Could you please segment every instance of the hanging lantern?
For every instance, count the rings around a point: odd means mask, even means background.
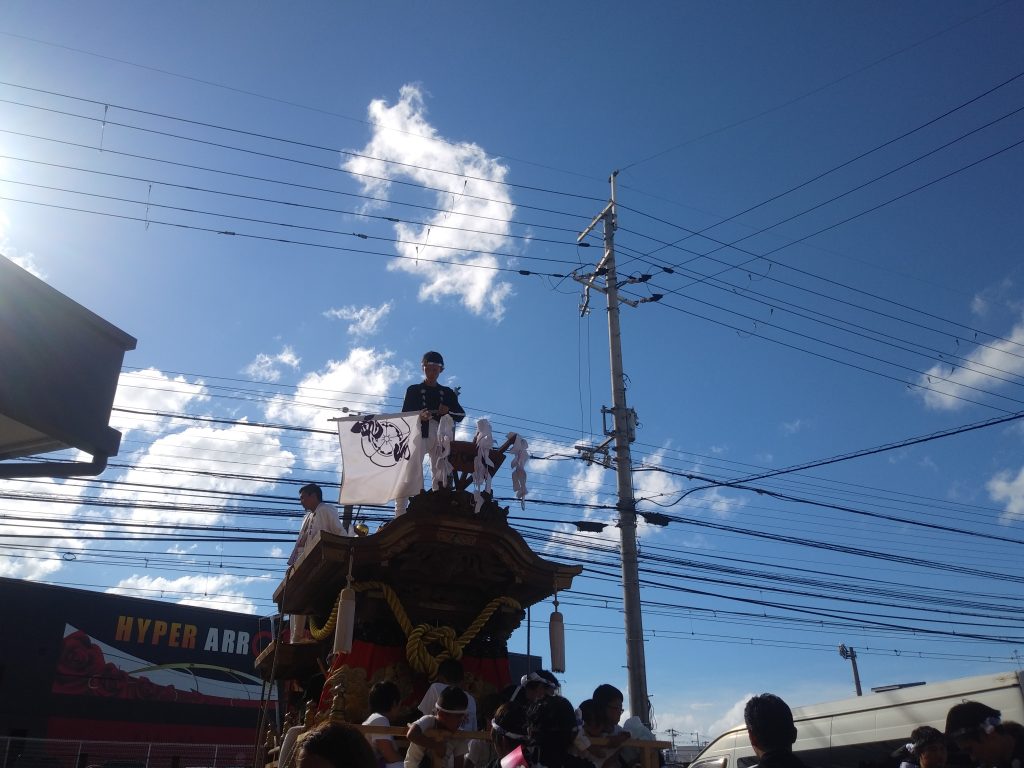
[[[356,591],[347,585],[341,592],[339,604],[333,651],[337,653],[349,653],[352,648],[354,632],[356,599]]]
[[[306,616],[303,614],[292,614],[290,622],[290,643],[300,643],[304,638],[306,627]]]
[[[352,586],[352,571],[353,559],[351,550],[349,556],[349,569],[346,587],[341,592],[338,605],[336,627],[333,650],[334,654],[343,653],[347,654],[351,651],[353,643],[355,620],[356,593]]]
[[[552,672],[565,673],[565,644],[563,616],[558,610],[557,592],[554,601],[555,609],[549,619],[550,662]]]

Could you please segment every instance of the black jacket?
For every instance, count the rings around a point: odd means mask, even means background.
[[[803,762],[794,754],[790,751],[774,750],[776,751],[767,752],[762,756],[756,768],[807,768]]]

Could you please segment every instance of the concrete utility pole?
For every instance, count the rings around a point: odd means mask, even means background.
[[[681,734],[675,729],[671,728],[665,732],[670,736],[671,742],[671,748],[674,753],[675,750],[675,741],[676,737]]]
[[[636,513],[632,479],[630,443],[635,431],[635,414],[627,408],[625,383],[622,364],[619,285],[615,265],[614,234],[616,227],[616,171],[610,176],[611,200],[576,240],[581,243],[599,222],[603,222],[604,254],[593,274],[573,277],[586,286],[581,312],[586,314],[590,288],[605,293],[607,298],[611,372],[613,429],[612,433],[616,454],[616,461],[619,522],[621,545],[629,698],[630,712],[650,728],[649,704],[640,598],[636,533]],[[603,277],[603,285],[597,281]]]
[[[852,667],[853,677],[857,696],[862,696],[862,690],[857,661],[857,656],[854,648],[845,646],[845,644],[840,644],[838,649],[841,656],[845,659],[850,660]]]

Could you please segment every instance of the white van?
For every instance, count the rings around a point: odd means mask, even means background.
[[[976,700],[1001,711],[1004,720],[1024,723],[1024,672],[1006,672],[905,688],[832,702],[792,708],[798,735],[794,750],[807,765],[817,768],[865,768],[890,764],[893,751],[909,741],[910,732],[919,725],[929,725],[944,731],[946,714],[952,706],[965,700]],[[745,727],[740,725],[730,729],[710,743],[690,764],[690,768],[747,768],[759,762],[749,743]]]

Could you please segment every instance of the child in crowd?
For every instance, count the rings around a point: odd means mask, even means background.
[[[298,749],[297,768],[377,768],[373,753],[362,734],[350,725],[329,722],[321,725],[308,732],[303,738]]]
[[[476,700],[463,688],[464,672],[462,664],[457,659],[446,659],[439,663],[437,675],[437,681],[429,687],[418,707],[419,711],[425,715],[433,714],[440,694],[446,687],[453,686],[462,689],[466,696],[468,701],[466,718],[460,729],[474,731],[478,729]]]
[[[512,696],[512,702],[527,708],[531,704],[547,696],[555,695],[559,689],[559,683],[556,677],[550,672],[546,670],[539,670],[523,675]]]
[[[900,748],[892,755],[902,759],[900,768],[945,768],[948,757],[945,737],[942,732],[930,726],[925,725],[914,729],[910,737],[910,742]]]
[[[373,685],[369,694],[369,704],[373,714],[362,723],[366,725],[389,727],[400,714],[400,704],[401,694],[396,684],[389,681],[382,681]],[[392,736],[385,734],[367,734],[366,736],[379,762],[384,764],[385,768],[401,768],[403,761],[396,747]]]
[[[591,763],[575,755],[571,751],[578,728],[574,709],[569,701],[559,696],[547,696],[529,706],[527,714],[527,725],[528,745],[522,751],[525,764],[532,766],[545,766],[545,768],[592,768]]]
[[[404,762],[405,768],[420,768],[425,756],[430,756],[430,768],[463,768],[466,747],[465,742],[451,739],[436,739],[429,735],[431,731],[454,733],[458,731],[467,714],[468,696],[461,688],[449,686],[442,690],[435,706],[433,714],[423,716],[410,725],[407,734],[409,745]]]
[[[498,707],[490,723],[491,744],[486,761],[479,746],[474,754],[475,740],[470,742],[470,748],[466,763],[466,768],[500,768],[502,758],[527,742],[526,709],[510,702],[505,702]]]
[[[989,768],[1019,768],[1024,765],[1024,725],[1009,721],[1002,721],[1000,711],[977,701],[965,701],[952,707],[947,714],[945,729],[945,737],[955,744],[959,751],[968,755],[974,765],[983,765]]]
[[[477,738],[471,739],[468,743],[468,750],[465,764],[465,768],[483,768],[495,758],[495,750],[492,740],[492,732],[494,719],[498,708],[508,702],[508,696],[503,696],[501,692],[488,694],[478,702],[478,717],[481,724],[480,730],[488,732],[488,737],[483,739]]]
[[[630,738],[630,734],[619,728],[616,722],[609,725],[606,711],[609,707],[606,703],[598,704],[593,698],[582,702],[577,712],[579,729],[574,740],[573,749],[574,754],[590,761],[595,768],[599,768],[616,756],[621,744]],[[607,738],[609,742],[608,746],[598,746],[592,743],[592,738]],[[611,686],[606,686],[613,690]]]

